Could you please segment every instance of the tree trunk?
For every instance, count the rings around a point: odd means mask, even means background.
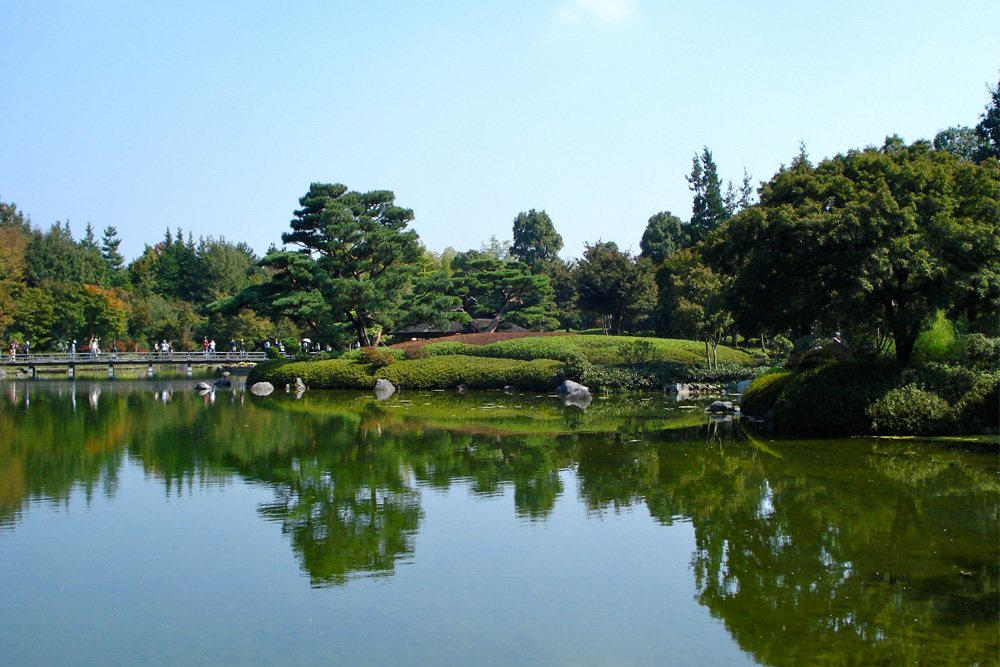
[[[906,364],[911,359],[917,335],[909,331],[898,330],[893,332],[893,337],[895,345],[896,360],[901,364]]]
[[[367,347],[371,345],[367,330],[363,322],[360,318],[353,318],[360,348],[361,347]]]
[[[486,333],[491,333],[495,332],[502,320],[503,315],[510,302],[511,301],[505,298],[486,330]]]

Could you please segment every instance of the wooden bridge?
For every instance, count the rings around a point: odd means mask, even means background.
[[[219,352],[207,355],[202,352],[172,352],[168,353],[136,352],[102,353],[96,354],[84,353],[18,354],[10,355],[6,353],[0,356],[0,368],[9,369],[26,369],[30,377],[35,377],[39,369],[56,369],[65,368],[68,376],[73,377],[77,366],[89,367],[106,366],[108,370],[108,378],[114,378],[116,366],[146,366],[148,376],[153,377],[155,367],[174,366],[185,367],[190,377],[194,366],[235,366],[243,364],[253,365],[266,359],[266,353],[261,351],[252,352]]]

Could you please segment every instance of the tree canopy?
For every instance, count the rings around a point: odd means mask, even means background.
[[[995,160],[976,165],[962,161],[953,154],[934,150],[926,140],[907,145],[893,136],[881,147],[847,152],[813,166],[805,159],[798,159],[763,186],[760,204],[740,214],[712,238],[710,254],[719,251],[737,280],[736,290],[752,295],[773,327],[800,329],[816,320],[868,334],[872,325],[891,335],[898,360],[909,360],[917,336],[938,310],[963,311],[974,322],[996,321],[1000,270],[998,231],[1000,219],[1000,170]]]
[[[511,255],[526,264],[533,273],[537,273],[545,266],[558,258],[558,253],[563,247],[562,237],[557,233],[551,220],[545,211],[538,211],[531,209],[528,213],[521,212],[515,218],[513,224],[513,243],[510,249]]]

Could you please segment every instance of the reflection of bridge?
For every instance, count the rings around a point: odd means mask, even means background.
[[[265,360],[267,355],[263,352],[219,352],[207,355],[202,352],[182,352],[160,353],[141,352],[133,353],[105,353],[95,354],[85,353],[17,354],[13,356],[5,354],[0,358],[0,366],[7,368],[25,368],[33,378],[39,368],[66,368],[68,376],[73,377],[77,366],[93,367],[98,366],[107,366],[109,377],[114,377],[116,366],[146,366],[148,375],[152,378],[155,366],[185,366],[189,376],[194,366],[226,366],[246,363],[252,365]]]

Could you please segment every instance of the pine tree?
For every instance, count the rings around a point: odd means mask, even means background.
[[[116,273],[124,267],[124,258],[119,251],[119,247],[122,241],[118,236],[117,229],[113,226],[107,226],[103,233],[101,245],[101,253],[108,267],[109,272]]]

